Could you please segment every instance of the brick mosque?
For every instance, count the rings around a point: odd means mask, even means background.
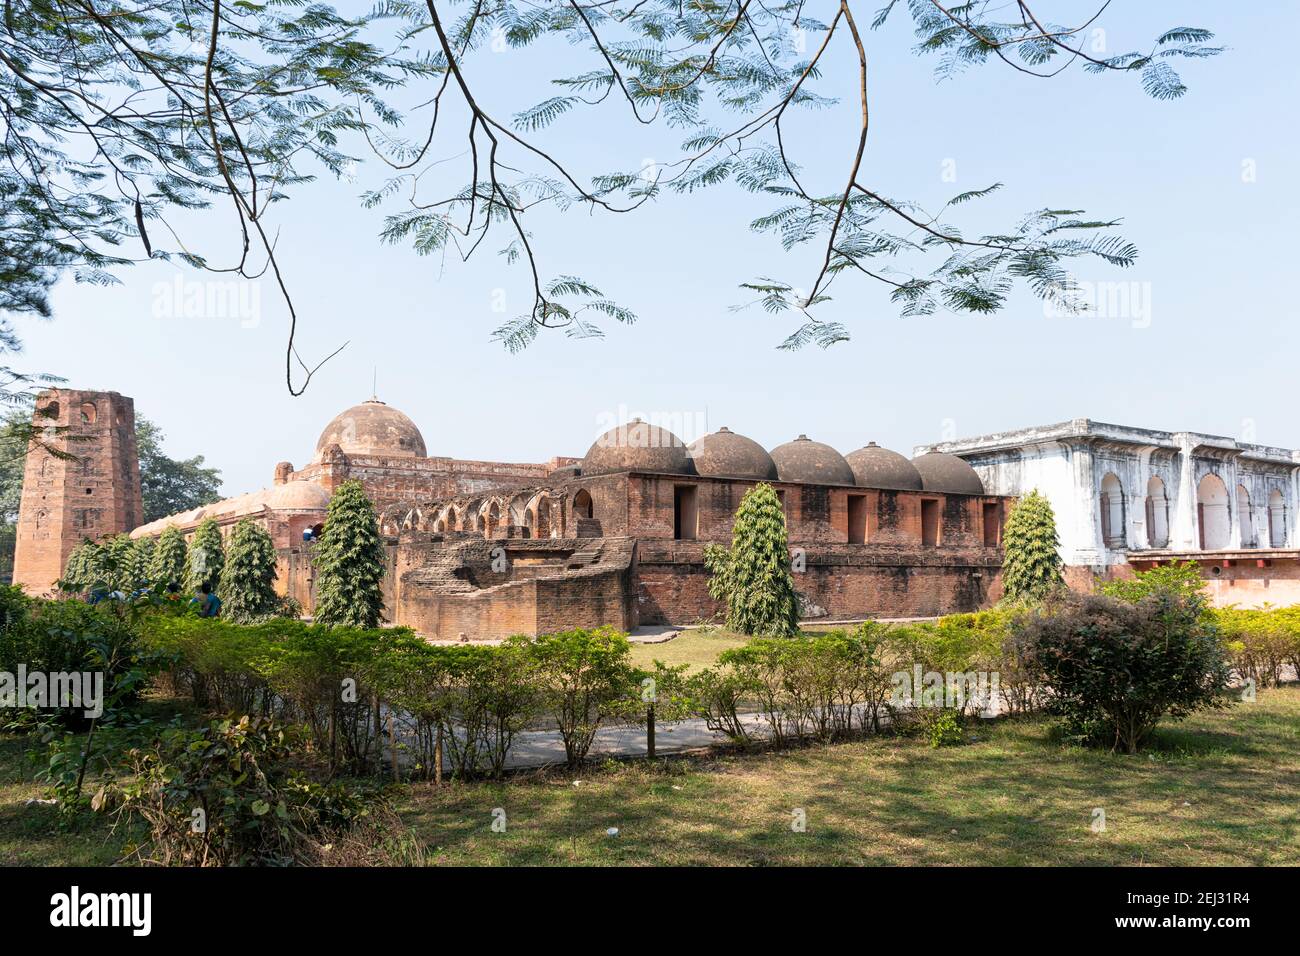
[[[36,448],[27,456],[15,554],[15,582],[34,593],[48,593],[79,542],[124,533],[155,537],[171,524],[189,535],[208,517],[228,533],[240,519],[251,518],[269,531],[279,554],[277,588],[311,612],[314,601],[313,555],[332,492],[345,480],[359,479],[375,504],[386,545],[385,614],[431,639],[487,639],[580,626],[688,624],[713,619],[721,609],[709,594],[702,552],[708,543],[728,544],[740,498],[760,481],[772,484],[782,502],[805,618],[818,621],[927,616],[984,608],[1001,597],[1002,527],[1015,499],[1035,487],[1047,495],[1057,513],[1068,582],[1086,589],[1095,576],[1121,576],[1171,561],[1196,561],[1217,604],[1300,603],[1300,537],[1294,516],[1300,496],[1300,452],[1193,432],[1165,432],[1099,423],[1085,419],[920,447],[912,459],[870,443],[847,455],[803,435],[770,450],[724,427],[687,445],[666,429],[635,418],[600,435],[583,457],[519,464],[430,456],[418,426],[402,412],[375,398],[345,410],[325,426],[308,465],[276,464],[271,486],[143,525],[133,401],[116,393],[51,388],[37,398],[36,422],[49,428],[46,442],[67,456]]]
[[[133,402],[117,393],[56,389],[37,398],[37,421],[56,426],[72,460],[34,448],[27,460],[15,558],[15,581],[36,594],[49,591],[78,542],[123,533],[155,537],[171,524],[189,535],[208,517],[228,533],[242,518],[252,518],[270,532],[279,555],[278,589],[312,611],[314,587],[312,557],[332,492],[345,480],[359,479],[375,504],[387,547],[386,617],[431,639],[490,639],[577,626],[685,624],[712,619],[720,608],[709,595],[702,551],[708,543],[730,544],[734,515],[745,492],[760,482],[770,482],[782,501],[805,615],[816,620],[925,616],[984,607],[1000,595],[1001,533],[1010,498],[986,494],[978,474],[957,455],[930,452],[912,459],[870,443],[846,456],[803,435],[770,450],[724,427],[687,445],[666,429],[633,418],[598,437],[583,458],[556,457],[545,463],[470,461],[430,455],[419,429],[404,413],[374,398],[338,414],[322,431],[309,465],[278,463],[271,486],[142,525]]]

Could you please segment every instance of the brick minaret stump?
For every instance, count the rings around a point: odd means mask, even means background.
[[[63,573],[69,553],[86,538],[96,540],[129,531],[142,523],[143,513],[133,400],[115,392],[51,389],[37,395],[34,423],[47,431],[46,444],[76,456],[65,460],[34,444],[27,455],[17,531],[13,581],[33,594],[46,594]],[[47,408],[53,415],[41,414]]]

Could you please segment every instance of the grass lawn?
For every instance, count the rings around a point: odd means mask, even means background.
[[[934,750],[918,739],[889,737],[775,753],[724,754],[647,763],[636,761],[514,778],[509,784],[415,785],[398,789],[397,810],[433,865],[689,865],[968,864],[1300,865],[1300,686],[1261,691],[1257,701],[1164,727],[1151,750],[1134,758],[1068,747],[1053,741],[1045,719],[980,722],[965,745]],[[87,813],[66,825],[52,806],[25,806],[26,799],[45,795],[25,754],[29,739],[0,736],[0,865],[109,865],[128,837],[110,834],[106,818]],[[506,810],[506,832],[491,832],[495,807]],[[1105,832],[1092,832],[1095,807],[1105,810]],[[805,813],[806,832],[791,829],[796,809]],[[619,837],[606,837],[607,827],[619,827]]]
[[[631,660],[636,667],[651,668],[656,659],[670,665],[689,664],[692,671],[714,664],[719,654],[728,649],[746,644],[750,639],[721,628],[705,627],[684,630],[668,641],[654,644],[636,643],[631,644]]]
[[[26,752],[34,745],[30,738],[0,735],[0,866],[108,866],[118,859],[124,838],[110,834],[106,819],[88,812],[69,824],[62,820],[55,806],[49,805],[25,805],[28,799],[45,797],[44,786],[32,780],[38,765],[26,758]]]
[[[1131,757],[1066,747],[1051,741],[1045,720],[1001,721],[977,726],[973,743],[935,750],[918,740],[886,738],[786,752],[643,764],[612,764],[571,776],[556,774],[505,784],[410,788],[399,812],[415,831],[433,864],[730,865],[823,865],[830,864],[1151,865],[1300,864],[1300,687],[1259,692],[1258,701],[1163,728],[1150,752]],[[494,807],[506,811],[507,832],[491,832]],[[1105,832],[1093,832],[1094,807],[1105,810]],[[806,833],[791,830],[795,809],[806,814]],[[619,827],[619,837],[606,837],[607,827]]]
[[[689,664],[692,671],[714,664],[719,654],[728,649],[742,645],[753,639],[717,626],[705,626],[682,630],[669,641],[651,644],[634,642],[631,646],[631,658],[634,665],[644,668],[650,668],[656,659],[670,665]],[[842,627],[851,631],[853,625],[823,625],[809,624],[803,628],[804,633],[815,634]]]

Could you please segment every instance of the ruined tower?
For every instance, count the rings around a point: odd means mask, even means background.
[[[133,400],[114,392],[50,389],[37,395],[33,422],[43,433],[42,443],[74,457],[62,459],[34,442],[26,459],[15,550],[14,582],[33,594],[45,594],[62,574],[70,552],[85,539],[97,540],[131,530],[144,521]]]

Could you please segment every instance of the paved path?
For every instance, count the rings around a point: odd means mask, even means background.
[[[506,766],[511,769],[535,768],[566,763],[563,743],[557,731],[531,731],[516,735],[507,757]],[[671,724],[656,724],[656,753],[662,754],[702,748],[728,741],[726,735],[710,732],[703,719],[691,719]],[[646,735],[644,726],[612,725],[598,730],[589,753],[589,758],[642,755],[646,753]],[[760,715],[752,714],[741,718],[747,729],[756,737],[767,736],[768,723]]]

